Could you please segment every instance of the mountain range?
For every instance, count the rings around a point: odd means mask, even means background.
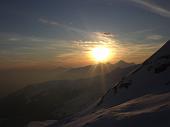
[[[4,127],[13,126],[21,127],[28,123],[32,121],[37,121],[49,119],[56,119],[61,120],[66,117],[68,117],[89,107],[89,105],[93,105],[99,101],[102,96],[107,90],[111,88],[112,84],[118,82],[123,76],[127,74],[139,65],[136,65],[132,63],[127,63],[123,61],[119,61],[118,63],[114,64],[104,64],[92,65],[78,68],[70,69],[65,70],[66,73],[76,73],[74,74],[84,73],[84,75],[88,75],[95,72],[96,74],[92,77],[90,76],[86,78],[72,79],[54,80],[48,81],[41,83],[29,85],[5,97],[0,100],[0,121],[1,119],[0,125]]]
[[[170,47],[170,41],[168,41],[155,53],[153,55],[132,71],[124,76],[121,80],[113,85],[100,99],[95,105],[88,109],[83,112],[63,120],[55,121],[51,121],[47,120],[42,122],[34,121],[28,124],[28,127],[37,127],[40,125],[43,127],[47,126],[48,127],[133,127],[170,127],[170,119],[169,115],[170,111],[170,51],[169,53]]]
[[[86,66],[71,68],[73,67],[67,67],[47,68],[39,68],[41,69],[36,68],[14,69],[4,70],[0,70],[0,82],[1,86],[0,93],[0,98],[16,91],[23,88],[33,84],[38,84],[49,81],[54,80],[71,80],[87,78],[94,77],[98,75],[107,73],[119,67],[120,68],[128,67],[129,66],[134,65],[134,63],[128,63],[124,61],[118,61],[118,62],[113,64],[109,63],[102,64],[102,63],[94,65],[90,65]]]
[[[24,126],[29,127],[106,127],[124,127],[131,126],[144,127],[142,126],[151,127],[170,127],[170,121],[169,115],[170,111],[170,51],[169,53],[170,45],[170,41],[167,41],[158,51],[141,64],[138,65],[132,64],[125,66],[116,66],[115,69],[111,64],[107,64],[109,68],[114,68],[111,70],[106,73],[102,73],[93,77],[73,80],[55,80],[42,83],[31,85],[19,90],[0,100],[0,122],[1,126],[6,127],[15,126],[20,127]],[[66,71],[75,72],[82,72],[86,73],[91,67],[87,65],[86,67],[74,68]],[[120,60],[119,64],[125,65],[126,63]],[[97,67],[105,67],[107,66],[102,64]],[[99,72],[103,69],[99,70]]]

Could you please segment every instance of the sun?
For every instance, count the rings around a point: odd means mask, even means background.
[[[93,57],[96,62],[103,62],[101,63],[106,62],[109,60],[110,53],[110,49],[105,47],[96,47],[92,49],[91,53]]]

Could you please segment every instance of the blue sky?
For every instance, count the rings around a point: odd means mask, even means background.
[[[115,50],[116,54],[111,62],[115,62],[121,59],[131,62],[140,63],[155,51],[169,39],[170,31],[168,27],[170,24],[170,1],[166,0],[88,0],[16,0],[0,0],[0,18],[1,16],[0,25],[0,68],[8,67],[27,66],[51,66],[76,66],[88,64],[93,64],[93,62],[87,55],[89,50],[97,45],[105,45],[109,46]]]

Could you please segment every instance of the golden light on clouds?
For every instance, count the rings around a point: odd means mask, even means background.
[[[111,33],[93,32],[91,32],[89,38],[84,40],[79,40],[73,41],[71,45],[64,44],[63,47],[61,45],[61,49],[64,47],[65,52],[62,53],[57,55],[55,64],[56,63],[60,63],[62,67],[63,65],[68,66],[81,66],[99,63],[104,63],[108,62],[110,63],[114,63],[120,60],[123,60],[129,62],[141,63],[142,62],[155,51],[160,47],[160,44],[145,43],[139,42],[129,42],[121,41],[117,34],[115,35]],[[54,48],[55,46],[53,45],[50,47]],[[57,45],[56,45],[57,48],[59,46]]]

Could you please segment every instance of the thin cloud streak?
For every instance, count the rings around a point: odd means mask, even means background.
[[[161,16],[165,17],[170,18],[170,11],[157,5],[153,3],[151,3],[147,1],[141,0],[129,0],[133,2],[141,5],[152,12]]]
[[[47,24],[58,27],[61,27],[67,30],[69,30],[80,33],[88,33],[85,31],[80,29],[67,25],[66,25],[62,23],[60,23],[56,21],[51,20],[44,18],[39,18],[39,21],[44,24]]]
[[[159,35],[150,35],[149,37],[148,35],[146,39],[153,40],[159,40],[163,38],[163,36]]]

